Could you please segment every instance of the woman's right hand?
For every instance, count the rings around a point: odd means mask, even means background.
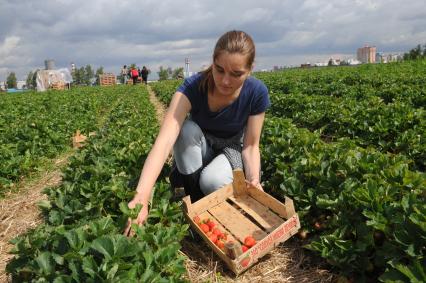
[[[123,234],[126,236],[132,237],[133,236],[135,232],[131,228],[132,224],[142,225],[146,220],[148,216],[148,203],[144,201],[137,195],[135,195],[135,196],[128,204],[129,208],[133,209],[138,204],[142,204],[142,207],[136,219],[133,219],[129,218],[125,229]]]

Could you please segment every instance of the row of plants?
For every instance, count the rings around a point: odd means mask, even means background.
[[[162,81],[156,82],[152,84],[151,85],[156,95],[162,103],[167,106],[170,102],[174,93],[175,93],[178,87],[182,84],[183,80],[165,80],[167,81]]]
[[[340,97],[350,97],[361,100],[371,96],[376,96],[380,97],[387,103],[397,100],[401,100],[411,104],[416,108],[424,107],[426,104],[426,91],[424,87],[426,83],[426,60],[418,60],[399,63],[379,64],[365,64],[360,66],[336,67],[328,67],[286,70],[281,72],[265,73],[259,72],[254,75],[266,83],[271,93],[318,95]]]
[[[342,139],[337,142],[325,143],[318,134],[294,125],[291,120],[271,116],[266,119],[262,140],[263,178],[266,189],[278,197],[288,196],[295,200],[296,209],[301,217],[302,226],[310,235],[308,248],[317,252],[342,273],[361,281],[374,278],[387,282],[426,282],[426,174],[409,170],[410,160],[402,155],[389,155],[381,153],[372,148],[361,148],[349,139]]]
[[[49,91],[42,93],[33,92],[20,94],[4,95],[0,101],[0,133],[0,149],[2,153],[0,159],[0,195],[3,188],[11,186],[23,177],[39,169],[45,160],[53,158],[71,147],[73,134],[78,130],[87,135],[90,132],[95,131],[104,116],[108,113],[120,94],[109,89],[89,88],[77,88],[66,91]]]
[[[422,171],[426,170],[426,111],[422,108],[414,108],[409,104],[399,101],[386,104],[380,97],[370,97],[363,100],[357,100],[345,97],[339,98],[329,96],[292,94],[284,95],[275,94],[271,97],[272,103],[270,112],[277,117],[291,118],[297,126],[321,133],[322,137],[327,140],[334,140],[344,137],[350,138],[358,145],[362,147],[371,146],[384,153],[389,152],[393,154],[403,154],[414,160],[413,169]]]
[[[84,147],[70,158],[68,167],[63,172],[63,182],[59,187],[44,190],[49,199],[40,203],[46,222],[29,233],[13,240],[15,246],[13,250],[15,256],[7,266],[7,272],[11,274],[14,282],[30,281],[35,282],[181,282],[185,271],[183,257],[179,254],[180,242],[187,232],[188,225],[184,224],[182,212],[177,203],[170,202],[171,194],[169,184],[164,182],[164,177],[157,183],[151,204],[150,214],[146,224],[141,227],[133,227],[136,232],[135,236],[128,238],[122,234],[127,218],[136,216],[140,207],[132,210],[128,208],[127,204],[134,194],[142,165],[154,140],[158,127],[155,110],[149,102],[146,87],[137,88],[125,86],[112,89],[120,94],[121,98],[116,104],[96,136],[90,137]]]

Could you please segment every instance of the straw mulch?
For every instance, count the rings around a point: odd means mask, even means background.
[[[293,239],[281,244],[272,251],[259,260],[259,262],[237,277],[228,269],[226,265],[202,240],[196,241],[189,237],[183,241],[182,253],[185,257],[185,264],[187,269],[186,280],[196,283],[201,282],[242,282],[258,283],[262,282],[275,283],[292,282],[296,283],[321,282],[332,282],[336,280],[336,276],[326,269],[324,261],[307,254],[298,241]]]
[[[5,198],[0,200],[0,282],[7,282],[8,280],[5,272],[5,268],[8,262],[13,256],[9,252],[13,246],[9,241],[42,223],[42,218],[36,203],[47,198],[41,191],[47,187],[54,187],[60,184],[61,180],[61,174],[60,169],[56,169],[45,173],[37,179],[25,184],[25,180],[18,184],[14,191],[8,193]],[[64,165],[67,161],[68,155],[59,159],[55,163],[55,167],[58,168]]]

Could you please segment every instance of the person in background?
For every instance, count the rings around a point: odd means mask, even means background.
[[[133,81],[133,85],[136,85],[137,83],[137,79],[138,81],[139,73],[138,71],[134,66],[131,70],[131,77]]]
[[[141,76],[144,83],[147,84],[147,80],[149,72],[149,70],[145,67],[147,66],[143,66],[142,70],[141,71]]]
[[[134,198],[128,204],[129,208],[134,208],[136,204],[143,204],[137,219],[129,220],[123,234],[132,236],[131,223],[143,224],[148,216],[148,207],[153,187],[172,148],[176,168],[182,179],[185,192],[194,202],[233,181],[233,170],[239,168],[244,170],[247,186],[254,186],[263,191],[260,181],[260,155],[259,144],[266,110],[270,105],[268,90],[264,83],[251,76],[255,54],[255,46],[251,37],[246,32],[233,30],[225,33],[220,37],[215,46],[210,67],[204,71],[187,78],[174,94],[154,144],[144,163]]]
[[[121,80],[123,84],[126,84],[127,83],[128,75],[128,70],[126,65],[125,64],[121,70]]]

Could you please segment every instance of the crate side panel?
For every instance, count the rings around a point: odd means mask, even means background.
[[[233,189],[232,184],[229,184],[204,197],[196,202],[191,204],[191,209],[193,213],[197,214],[201,213],[222,202],[226,201],[227,198],[233,195]]]
[[[287,205],[282,203],[267,193],[255,188],[249,188],[248,192],[251,197],[252,197],[265,206],[269,207],[270,209],[276,213],[281,217],[286,219],[290,218],[287,212],[286,206]]]

